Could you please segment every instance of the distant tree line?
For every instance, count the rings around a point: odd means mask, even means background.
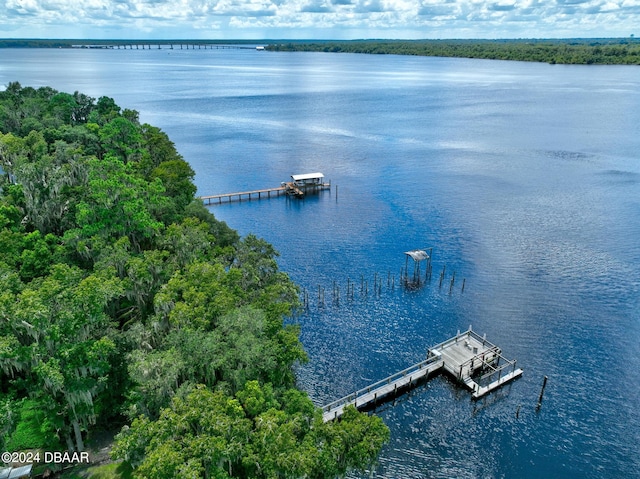
[[[120,430],[112,453],[132,466],[138,478],[264,478],[287,477],[332,478],[372,465],[390,432],[380,419],[349,409],[340,422],[324,423],[321,412],[295,384],[293,365],[306,359],[297,327],[283,323],[298,305],[298,288],[276,265],[277,252],[268,242],[251,235],[244,238],[218,220],[195,197],[194,172],[162,130],[139,121],[137,111],[120,108],[111,98],[65,93],[46,87],[36,89],[13,82],[0,95],[0,448],[11,451],[39,449],[82,451],[96,430]]]
[[[63,40],[33,39],[0,39],[0,48],[70,48],[73,44],[73,42]]]
[[[267,49],[273,51],[305,51],[409,55],[527,61],[566,64],[640,64],[640,39],[631,38],[620,39],[577,39],[555,40],[446,40],[386,41],[382,40],[342,41],[316,41],[312,42],[300,41],[270,44]]]

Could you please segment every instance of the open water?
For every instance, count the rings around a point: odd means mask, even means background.
[[[478,402],[446,378],[438,378],[377,411],[391,429],[391,437],[372,476],[383,478],[640,478],[640,73],[637,66],[569,66],[496,61],[337,54],[256,52],[252,50],[1,50],[0,82],[110,96],[121,106],[138,110],[142,120],[165,130],[195,170],[200,195],[277,186],[292,174],[320,171],[333,182],[333,190],[299,201],[277,198],[211,207],[215,215],[243,234],[254,233],[274,244],[281,254],[279,264],[307,293],[310,308],[297,318],[310,362],[299,369],[300,383],[319,406],[423,359],[427,348],[472,325],[525,370],[522,379]],[[398,282],[407,249],[433,247],[433,279],[418,289],[406,292]],[[549,378],[541,409],[535,407],[544,375]],[[439,288],[439,275],[446,264],[444,284]],[[340,290],[340,302],[335,301],[334,286]],[[353,285],[353,298],[347,292],[347,282]]]

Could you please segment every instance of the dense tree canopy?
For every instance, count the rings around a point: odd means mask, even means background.
[[[528,61],[565,64],[640,64],[640,39],[631,37],[618,39],[556,39],[544,40],[528,39],[506,40],[379,40],[329,41],[299,41],[270,45],[266,48],[273,51],[309,51],[409,55]]]
[[[4,447],[82,450],[95,428],[124,426],[114,449],[115,457],[130,461],[138,478],[180,477],[337,477],[350,469],[370,466],[389,434],[380,420],[350,410],[340,423],[323,424],[321,415],[305,394],[294,388],[293,365],[306,359],[295,327],[283,323],[297,305],[298,289],[276,265],[277,252],[266,241],[251,235],[243,238],[213,217],[195,197],[194,173],[162,130],[139,122],[137,112],[120,108],[111,98],[94,99],[80,93],[62,93],[49,88],[34,89],[11,82],[0,95],[0,353],[0,437]]]

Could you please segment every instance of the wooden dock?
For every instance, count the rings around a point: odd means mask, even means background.
[[[236,200],[241,202],[243,198],[250,200],[255,197],[261,199],[263,195],[270,199],[272,194],[275,196],[279,196],[286,193],[286,189],[284,185],[279,187],[255,190],[230,193],[207,196],[201,196],[200,198],[206,205],[219,204],[226,200],[225,202],[230,202]]]
[[[330,188],[330,183],[323,183],[315,185],[305,186],[297,185],[293,182],[287,182],[278,187],[254,190],[214,195],[200,197],[205,205],[220,204],[234,201],[238,201],[267,198],[274,196],[286,195],[292,197],[301,198],[309,191],[316,191]]]
[[[324,422],[339,418],[343,414],[345,406],[354,405],[358,410],[373,406],[412,387],[417,383],[430,379],[443,372],[454,378],[457,382],[471,390],[473,399],[478,399],[516,378],[522,376],[522,370],[516,367],[516,361],[510,361],[503,357],[499,348],[470,329],[465,332],[459,333],[454,337],[429,349],[425,360],[322,407]]]

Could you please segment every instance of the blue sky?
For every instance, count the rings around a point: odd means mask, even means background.
[[[0,38],[115,38],[151,39],[170,38],[211,39],[257,39],[261,38],[322,39],[396,38],[408,39],[431,38],[556,38],[579,37],[626,37],[640,33],[640,0],[0,0]]]

